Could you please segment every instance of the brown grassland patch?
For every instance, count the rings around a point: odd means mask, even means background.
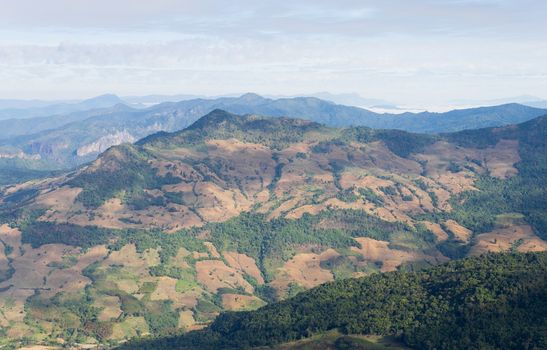
[[[264,301],[255,296],[235,294],[222,294],[222,303],[223,307],[227,310],[234,311],[238,311],[251,310],[256,309],[266,304]]]
[[[383,272],[395,271],[398,267],[404,263],[423,260],[432,262],[433,263],[438,263],[437,259],[433,257],[422,254],[424,253],[403,251],[389,248],[389,242],[377,240],[366,237],[354,238],[361,246],[360,248],[356,247],[351,247],[351,250],[362,255],[365,260],[375,263],[381,263],[380,271]]]
[[[200,284],[204,285],[206,289],[213,293],[222,288],[232,288],[236,289],[241,286],[247,293],[253,293],[253,288],[243,277],[237,269],[228,266],[221,260],[202,260],[196,262],[197,279]]]
[[[165,276],[161,276],[156,279],[157,283],[157,287],[150,296],[150,300],[156,301],[161,300],[172,300],[174,307],[194,307],[204,291],[198,286],[196,286],[189,290],[183,293],[176,292],[177,279]]]
[[[193,326],[196,322],[194,318],[193,313],[191,310],[184,310],[180,312],[179,317],[178,327],[181,328],[185,330],[189,330],[189,328]]]
[[[477,235],[475,238],[475,242],[469,254],[472,255],[479,255],[488,252],[500,252],[507,251],[514,249],[520,252],[525,252],[542,251],[547,250],[547,243],[541,239],[534,233],[532,228],[528,225],[518,225],[500,228],[497,228],[490,232]]]
[[[229,266],[247,274],[252,277],[260,284],[264,284],[264,280],[260,271],[256,264],[255,260],[253,258],[246,255],[235,252],[224,252],[223,255],[225,259]]]
[[[446,240],[449,238],[448,235],[442,228],[439,224],[430,222],[428,221],[421,221],[422,224],[435,235],[438,241],[441,242]]]
[[[93,304],[94,306],[102,309],[98,316],[99,321],[109,321],[117,318],[121,315],[122,311],[120,307],[120,301],[119,297],[115,296],[109,296],[105,295],[95,299]]]
[[[334,280],[331,271],[322,268],[319,264],[323,261],[330,260],[333,256],[340,255],[333,249],[329,249],[321,254],[307,253],[301,253],[296,255],[288,261],[281,267],[277,269],[274,281],[272,281],[271,286],[280,291],[284,291],[292,283],[296,283],[306,288],[311,288],[323,283]]]
[[[444,222],[444,225],[449,232],[453,234],[455,238],[461,241],[466,243],[470,240],[472,233],[472,231],[464,227],[455,221],[453,220],[448,220]]]

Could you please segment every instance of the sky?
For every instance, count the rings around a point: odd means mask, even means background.
[[[357,93],[367,98],[377,98],[409,105],[443,105],[455,100],[482,100],[524,95],[547,98],[547,0],[331,0],[223,0],[47,0],[0,0],[0,99],[74,99],[109,93],[122,95],[173,94],[217,95],[250,92],[269,95],[303,95],[321,91],[336,93]]]

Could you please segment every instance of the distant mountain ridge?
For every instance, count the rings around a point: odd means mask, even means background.
[[[6,100],[3,104],[9,107],[7,108],[0,108],[0,120],[5,119],[12,119],[30,118],[43,117],[62,114],[66,114],[80,111],[84,111],[93,109],[110,107],[124,102],[118,96],[111,94],[105,94],[81,101],[75,102],[66,102],[50,103],[46,101],[14,101]],[[2,104],[0,100],[0,107]]]

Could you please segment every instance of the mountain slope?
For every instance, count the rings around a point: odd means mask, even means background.
[[[191,330],[205,327],[223,310],[251,310],[329,281],[392,271],[415,271],[453,259],[494,251],[541,251],[547,249],[546,232],[547,117],[537,118],[522,124],[439,135],[415,134],[397,130],[375,130],[364,127],[334,128],[305,120],[233,114],[216,109],[185,130],[172,133],[160,132],[134,143],[109,148],[93,162],[71,172],[2,189],[0,196],[0,289],[0,319],[6,344],[55,342],[58,337],[67,343],[114,343],[142,335],[160,336],[179,330]]]
[[[286,301],[266,306],[256,311],[222,314],[204,331],[194,332],[182,337],[157,341],[132,343],[121,348],[158,349],[237,349],[273,345],[334,329],[351,334],[401,335],[407,345],[422,349],[501,348],[505,349],[542,348],[547,345],[547,321],[545,317],[547,310],[547,253],[542,253],[489,255],[453,262],[416,273],[396,272],[376,275],[356,280],[346,280],[324,285],[306,292]]]

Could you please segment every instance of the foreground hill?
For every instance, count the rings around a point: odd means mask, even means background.
[[[235,115],[216,109],[183,131],[151,135],[133,145],[126,144],[110,148],[95,161],[73,172],[5,188],[0,196],[0,323],[4,343],[114,343],[141,335],[161,336],[179,330],[202,329],[223,310],[250,310],[329,281],[398,270],[412,271],[458,258],[493,251],[541,251],[546,249],[547,205],[547,116],[516,125],[439,135],[427,135],[359,127],[339,129],[304,120]]]
[[[0,121],[0,156],[32,159],[37,158],[47,163],[50,167],[67,169],[91,160],[111,146],[134,141],[159,131],[176,131],[187,127],[203,115],[219,108],[237,114],[255,114],[281,117],[302,118],[334,127],[363,126],[385,129],[397,129],[415,132],[437,133],[504,125],[523,122],[547,113],[545,110],[514,104],[452,111],[445,113],[407,113],[399,115],[379,114],[360,108],[335,104],[327,101],[309,97],[275,99],[267,99],[254,94],[247,94],[237,98],[197,99],[171,103],[165,103],[145,109],[134,109],[121,104],[108,108],[45,118]]]
[[[375,275],[359,279],[350,279],[324,285],[302,293],[286,301],[272,304],[251,312],[223,313],[205,330],[190,333],[184,336],[152,341],[137,341],[121,348],[128,349],[235,349],[271,346],[337,329],[344,334],[367,334],[400,336],[406,345],[421,349],[539,349],[547,347],[547,252],[522,254],[491,254],[457,261],[424,270],[418,273],[396,272]],[[358,339],[348,337],[343,341],[334,342],[335,348],[368,349],[365,344],[360,346]]]

